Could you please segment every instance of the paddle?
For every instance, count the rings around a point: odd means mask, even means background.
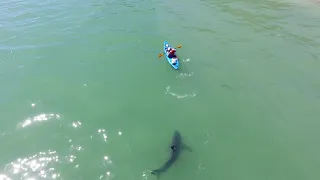
[[[163,56],[165,54],[163,53],[162,53],[158,55],[159,58]],[[179,45],[175,48],[178,49],[176,48],[181,48],[182,46],[183,45]]]

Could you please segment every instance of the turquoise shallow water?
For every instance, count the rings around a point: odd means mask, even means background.
[[[61,1],[29,1],[7,0],[0,3],[0,180],[24,180],[57,179],[71,180],[92,179],[157,179],[150,174],[150,170],[158,168],[168,159],[170,142],[175,128],[180,131],[186,144],[193,148],[193,152],[184,152],[171,169],[162,175],[160,179],[209,179],[266,180],[301,179],[316,180],[320,178],[319,140],[320,94],[319,72],[320,64],[319,7],[316,1],[300,1],[296,0],[255,2],[251,1],[156,1]],[[180,58],[181,68],[177,71],[173,70],[164,58],[158,59],[158,54],[162,52],[164,39],[174,45],[183,44],[177,53]]]

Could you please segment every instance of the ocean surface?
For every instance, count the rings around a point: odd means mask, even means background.
[[[316,0],[271,0],[263,1],[183,0],[169,1],[151,0],[90,0],[86,1],[64,0],[1,0],[0,5],[0,180],[157,180],[156,176],[150,174],[151,170],[161,167],[170,156],[170,145],[174,130],[178,130],[183,136],[183,142],[192,148],[192,152],[184,151],[173,166],[160,176],[162,180],[320,180],[320,3]],[[167,41],[173,46],[183,45],[177,51],[181,66],[179,70],[174,70],[164,57],[158,58],[163,49],[163,41]]]

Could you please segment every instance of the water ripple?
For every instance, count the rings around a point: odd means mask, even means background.
[[[188,94],[187,93],[181,94],[177,94],[179,93],[174,92],[171,90],[171,86],[167,86],[165,89],[165,94],[171,95],[172,96],[178,99],[181,99],[195,97],[196,95],[196,93],[192,93]]]
[[[193,76],[195,74],[193,72],[189,73],[183,73],[181,72],[177,78],[184,78]]]
[[[186,58],[188,59],[183,59],[182,62],[187,63],[191,61],[190,58]]]

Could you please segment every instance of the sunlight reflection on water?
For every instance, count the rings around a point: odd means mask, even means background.
[[[30,117],[25,120],[21,123],[19,123],[19,127],[24,128],[29,126],[35,123],[38,123],[43,121],[47,121],[53,119],[60,119],[60,115],[58,114],[46,114],[42,113],[44,114],[40,114],[31,118]]]
[[[60,158],[56,152],[57,151],[52,151],[50,150],[46,152],[40,152],[29,157],[23,158],[19,158],[16,160],[10,163],[5,166],[5,170],[7,174],[11,174],[11,177],[15,179],[38,179],[34,177],[44,178],[47,179],[47,178],[54,179],[60,179],[60,173],[56,172],[55,168],[51,166],[56,163],[61,163],[61,162]],[[3,177],[3,179],[8,178],[8,176],[4,175],[2,175],[2,177],[0,175],[0,180],[2,180],[1,178]]]
[[[98,133],[102,135],[104,141],[107,142],[107,136],[105,130],[106,129],[100,129],[99,128]]]
[[[60,167],[62,165],[69,165],[76,169],[80,167],[77,161],[77,156],[73,153],[65,156],[61,155],[55,151],[49,150],[45,152],[40,152],[30,156],[31,157],[25,157],[19,158],[7,164],[4,169],[4,174],[0,174],[0,180],[9,180],[18,179],[29,180],[33,179],[36,180],[43,179],[47,179],[58,180],[65,179],[57,169],[56,171],[56,167]],[[111,161],[110,156],[104,155],[102,158],[102,162],[104,174],[100,174],[100,179],[110,179],[115,176],[111,172],[110,168],[113,164],[112,159]],[[82,148],[82,146],[77,146],[71,145],[75,151],[80,151]]]
[[[79,121],[75,122],[73,122],[72,125],[74,128],[78,128],[76,127],[81,126],[82,123]]]
[[[69,149],[66,153],[57,149],[53,150],[44,149],[44,151],[37,151],[27,155],[18,154],[19,159],[15,157],[5,164],[4,167],[0,173],[0,180],[13,180],[17,179],[28,180],[35,180],[46,179],[59,180],[69,178],[68,176],[73,173],[74,170],[81,171],[81,168],[87,168],[81,162],[84,154],[91,151],[90,149],[94,148],[82,143],[83,138],[78,136],[74,137],[67,130],[65,134],[56,133],[52,138],[63,138],[60,140],[67,142],[67,147],[62,149]],[[43,122],[61,120],[61,116],[59,113],[42,113],[28,117],[17,123],[18,131],[28,127],[36,125],[40,127]],[[100,179],[112,179],[116,176],[113,171],[113,163],[109,154],[104,153],[97,156],[100,160],[99,172],[96,177]],[[99,144],[108,143],[109,138],[115,135],[120,137],[124,134],[120,129],[111,134],[108,134],[107,130],[103,128],[98,128],[90,132],[86,132],[83,136],[88,138],[88,140],[97,139]],[[54,123],[54,126],[61,128],[73,129],[80,132],[81,136],[81,131],[86,130],[83,122],[76,120],[67,122],[61,121],[58,124]],[[62,167],[67,168],[68,173],[63,173],[60,168]],[[32,103],[31,106],[33,108],[37,105]],[[4,135],[6,133],[0,133]],[[99,160],[97,159],[92,161]],[[8,135],[14,134],[12,133]]]
[[[59,180],[67,178],[68,174],[62,174],[61,170],[56,168],[63,166],[67,166],[67,168],[75,169],[79,169],[79,166],[84,167],[81,163],[82,160],[78,153],[86,153],[85,149],[86,150],[92,147],[88,147],[84,148],[85,144],[75,144],[73,138],[66,136],[67,138],[62,139],[68,143],[69,149],[68,154],[63,154],[54,150],[50,150],[42,152],[37,152],[29,157],[21,157],[6,164],[2,172],[0,172],[0,180],[12,180],[16,179],[31,180],[50,179],[55,180]],[[60,119],[60,114],[48,114],[43,113],[26,119],[22,121],[17,125],[21,128],[29,127],[34,124],[51,120],[55,120]],[[110,168],[114,165],[109,155],[101,154],[100,158],[102,160],[101,164],[102,172],[96,177],[102,179],[111,179],[115,176]],[[105,129],[100,128],[97,130],[93,131],[93,134],[88,134],[91,140],[94,138],[98,138],[100,142],[107,142],[108,137]],[[80,131],[84,130],[80,127],[84,124],[79,121],[71,121],[66,127]],[[115,132],[115,136],[120,136],[124,133],[119,130]]]
[[[3,174],[0,174],[0,180],[12,180],[10,178]]]

